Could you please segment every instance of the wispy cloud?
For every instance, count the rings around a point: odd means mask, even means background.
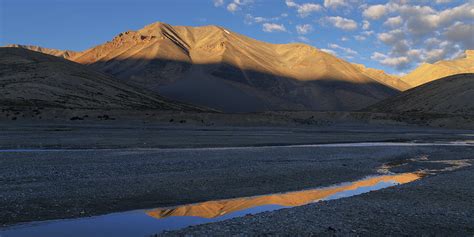
[[[285,32],[287,31],[285,26],[283,24],[269,23],[264,23],[262,26],[263,31],[266,32]]]
[[[292,8],[296,8],[297,12],[298,12],[298,16],[303,18],[308,16],[314,12],[317,12],[322,10],[322,6],[318,4],[312,3],[308,3],[298,4],[293,0],[286,0],[285,2],[288,7]]]
[[[313,27],[309,24],[304,24],[302,25],[297,25],[296,28],[298,34],[302,35],[310,33],[313,29]]]
[[[329,47],[333,49],[337,49],[342,51],[347,54],[353,55],[357,55],[359,53],[349,48],[344,47],[334,43],[332,43],[328,45]]]

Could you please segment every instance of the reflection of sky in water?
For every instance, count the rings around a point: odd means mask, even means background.
[[[396,185],[399,183],[395,182],[380,182],[376,184],[376,185],[364,187],[360,187],[354,190],[348,190],[340,192],[323,199],[321,200],[332,200],[342,198],[349,197],[365,193],[372,191],[378,190]]]
[[[0,237],[9,237],[48,236],[46,237],[65,236],[71,237],[78,236],[112,236],[116,237],[125,236],[147,236],[167,230],[174,230],[194,225],[220,221],[249,214],[254,214],[266,211],[271,211],[291,207],[285,204],[289,199],[294,198],[299,201],[306,195],[323,192],[325,196],[310,196],[310,200],[303,199],[304,203],[292,202],[296,205],[302,205],[311,202],[315,202],[319,200],[329,200],[352,196],[384,188],[398,184],[397,180],[402,183],[410,182],[419,178],[415,174],[408,173],[399,175],[387,176],[377,176],[350,183],[345,183],[327,188],[308,190],[290,193],[276,194],[245,198],[216,201],[207,202],[189,205],[184,205],[169,209],[138,210],[111,214],[87,218],[39,222],[35,222],[31,224],[19,225],[6,229],[0,230]],[[218,212],[215,218],[209,218],[183,215],[179,214],[153,217],[153,211],[156,215],[162,210],[173,210],[183,208],[204,206],[205,211],[213,208],[206,205],[217,203],[217,207],[225,209],[227,204],[236,204],[241,208],[232,209],[227,213]],[[254,206],[244,206],[245,202],[256,200],[262,200],[263,197],[264,202],[259,202]]]

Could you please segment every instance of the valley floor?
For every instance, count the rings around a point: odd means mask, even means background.
[[[430,160],[467,160],[474,163],[474,147],[448,146],[292,146],[300,144],[399,141],[435,142],[473,140],[473,130],[454,130],[401,126],[350,124],[319,126],[265,127],[240,127],[148,124],[107,121],[108,122],[51,124],[45,123],[1,123],[0,132],[0,224],[7,225],[32,221],[87,216],[143,208],[151,208],[212,200],[298,190],[334,184],[358,179],[375,174],[383,164],[403,162],[413,158],[426,157]],[[472,166],[455,171],[442,173],[408,184],[351,198],[325,202],[234,219],[219,223],[191,227],[171,234],[191,233],[196,234],[222,233],[273,234],[277,233],[326,234],[410,234],[431,233],[472,235],[474,223],[474,170]],[[394,172],[410,172],[425,168],[426,163],[413,162],[397,168]]]

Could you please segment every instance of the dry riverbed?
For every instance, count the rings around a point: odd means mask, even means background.
[[[379,127],[361,126],[305,127],[283,128],[279,127],[237,128],[170,127],[127,125],[94,126],[75,126],[57,125],[9,127],[0,133],[2,149],[0,153],[0,223],[4,225],[41,220],[81,217],[134,209],[161,207],[212,200],[300,190],[356,180],[377,173],[384,164],[404,164],[392,169],[397,172],[410,172],[422,169],[444,167],[438,164],[406,161],[426,157],[431,161],[452,160],[471,160],[474,148],[462,146],[315,146],[288,146],[294,144],[381,141],[404,141],[415,140],[421,142],[466,140],[470,138],[471,131],[430,129],[411,127]],[[240,218],[214,224],[191,227],[175,234],[190,233],[260,234],[269,233],[320,233],[339,234],[372,232],[383,233],[372,228],[376,220],[386,224],[379,226],[381,230],[412,225],[416,215],[420,215],[420,228],[428,228],[439,221],[446,230],[455,233],[470,233],[473,219],[473,169],[469,167],[460,170],[438,174],[409,184],[352,198],[331,201]],[[397,226],[395,222],[404,215],[410,217]],[[56,149],[38,149],[37,141],[41,141],[43,147]],[[15,150],[13,144],[18,144],[19,149]]]

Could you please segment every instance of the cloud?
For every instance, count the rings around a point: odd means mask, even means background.
[[[344,6],[348,6],[350,4],[345,1],[347,0],[324,0],[324,7],[329,8],[335,8]]]
[[[353,37],[355,38],[353,39],[359,40],[357,41],[362,41],[366,39],[366,37],[361,35],[357,35]]]
[[[323,48],[320,49],[320,50],[326,53],[333,54],[331,55],[337,56],[337,54],[334,50]]]
[[[392,67],[394,67],[400,70],[402,69],[406,69],[408,66],[410,62],[409,58],[404,56],[398,57],[389,57],[389,56],[379,52],[374,52],[371,57],[371,59],[379,62],[380,64]]]
[[[254,0],[234,0],[226,6],[228,11],[233,13],[241,9],[241,5],[242,6],[248,5],[254,2]]]
[[[378,19],[380,18],[387,13],[387,7],[384,5],[378,4],[380,5],[373,5],[369,7],[363,11],[363,16],[367,18],[374,19]]]
[[[313,27],[309,24],[304,24],[302,25],[297,25],[296,28],[298,34],[302,35],[310,33],[313,29]]]
[[[286,0],[285,2],[288,7],[292,8],[296,8],[299,17],[303,18],[308,16],[314,12],[317,12],[321,10],[322,9],[321,5],[313,3],[310,3],[298,4],[292,0]]]
[[[224,5],[224,0],[213,0],[214,6],[217,7]]]
[[[385,23],[389,26],[395,26],[405,22],[407,23],[407,29],[411,34],[418,35],[427,35],[438,29],[449,25],[456,21],[470,20],[474,20],[474,0],[470,0],[467,2],[458,6],[439,11],[429,6],[415,5],[411,5],[405,2],[399,4],[395,1],[391,1],[385,5],[379,4],[370,6],[363,11],[363,16],[374,20],[382,18],[385,14],[392,13],[397,14],[397,16],[389,18]]]
[[[268,18],[266,17],[254,16],[250,14],[246,14],[244,21],[244,23],[250,25],[256,23],[272,22],[277,21],[286,16],[283,14],[277,17],[272,17]]]
[[[403,21],[401,16],[397,16],[395,17],[391,17],[387,19],[384,23],[384,25],[394,28],[400,26],[403,22]]]
[[[399,41],[404,39],[406,37],[404,31],[401,29],[397,29],[387,32],[379,33],[378,35],[378,39],[383,42],[389,45],[395,44]]]
[[[357,29],[357,23],[353,20],[345,18],[338,16],[334,16],[332,17],[328,17],[324,18],[326,21],[330,23],[334,26],[341,29],[346,30],[353,30]]]
[[[244,21],[246,24],[261,23],[269,21],[269,19],[262,17],[255,17],[250,14],[246,14],[245,20]]]
[[[321,6],[318,4],[308,3],[306,3],[302,5],[297,9],[297,11],[301,17],[305,17],[309,15],[313,12],[316,12],[321,10]]]
[[[362,34],[368,36],[375,34],[374,33],[374,31],[363,31]]]
[[[363,20],[362,30],[363,29],[364,30],[368,30],[370,27],[370,22],[366,20]]]
[[[307,37],[303,36],[299,36],[296,38],[300,41],[307,43],[311,42],[310,41]]]
[[[297,4],[292,0],[286,0],[285,2],[288,7],[296,7],[299,5]]]
[[[451,6],[440,10],[428,5],[411,5],[407,3],[403,4],[399,2],[392,1],[384,5],[385,12],[379,17],[390,14],[391,16],[384,21],[383,25],[392,28],[391,30],[377,34],[377,39],[391,48],[385,55],[387,57],[378,60],[381,64],[391,66],[398,69],[406,69],[421,62],[425,62],[432,63],[440,60],[453,58],[459,56],[466,49],[474,48],[474,27],[472,23],[474,20],[474,1],[470,0],[456,6]]]
[[[231,12],[235,12],[235,11],[239,10],[239,6],[235,3],[230,3],[229,5],[228,3],[227,10]]]
[[[445,32],[444,31],[444,36],[450,41],[452,42],[461,44],[465,49],[474,49],[474,25],[468,23],[468,24],[460,22],[455,22],[453,25],[449,26]]]
[[[342,51],[346,53],[346,54],[355,55],[359,53],[349,48],[343,47],[339,45],[332,43],[333,44],[329,44],[328,46],[333,49],[337,49]]]
[[[280,24],[270,23],[264,23],[262,26],[264,32],[285,32],[287,31],[284,25]]]

